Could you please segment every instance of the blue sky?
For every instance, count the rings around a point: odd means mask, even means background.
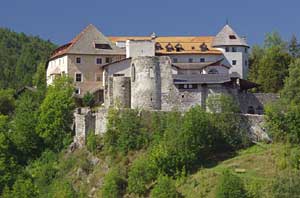
[[[215,35],[223,26],[228,18],[230,25],[241,35],[247,36],[249,44],[261,44],[267,32],[278,31],[284,39],[289,39],[294,32],[300,41],[300,1],[296,0],[199,0],[86,0],[1,0],[0,7],[0,26],[9,28],[15,31],[33,35],[38,35],[42,38],[49,39],[57,44],[63,44],[70,40],[86,26],[91,23],[98,27],[105,35],[150,35],[153,31],[158,35]]]

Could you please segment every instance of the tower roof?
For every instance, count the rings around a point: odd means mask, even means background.
[[[217,35],[214,39],[212,43],[213,48],[214,47],[223,46],[228,46],[226,45],[233,46],[242,46],[249,47],[245,40],[239,37],[237,33],[227,24],[223,28]]]

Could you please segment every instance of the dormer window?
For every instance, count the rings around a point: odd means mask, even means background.
[[[175,47],[176,51],[179,52],[183,50],[184,50],[181,44],[179,43],[177,43]]]
[[[208,48],[206,44],[204,43],[203,42],[200,46],[200,50],[203,52],[208,50]]]
[[[229,35],[229,39],[237,39],[235,35]]]
[[[166,46],[167,53],[168,52],[170,52],[174,50],[174,49],[171,43],[168,43]]]
[[[158,50],[162,50],[163,49],[160,43],[156,42],[158,43],[155,43],[155,49]]]
[[[111,49],[111,46],[109,44],[105,44],[95,43],[95,48],[98,49]]]
[[[217,69],[210,69],[208,72],[208,74],[218,74],[219,73]]]

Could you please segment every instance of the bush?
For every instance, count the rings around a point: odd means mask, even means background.
[[[4,198],[33,198],[38,197],[38,190],[37,188],[30,179],[18,178],[14,184],[12,190],[5,190],[2,196]]]
[[[148,185],[155,180],[158,172],[156,165],[151,163],[151,161],[149,160],[144,156],[140,157],[135,160],[130,168],[128,175],[128,192],[130,193],[134,193],[140,195],[144,195],[147,191],[148,190],[147,185]]]
[[[148,140],[147,141],[147,136],[142,129],[141,120],[137,110],[127,109],[120,110],[112,109],[109,111],[108,120],[107,131],[104,136],[104,142],[107,150],[112,151],[118,151],[124,154],[131,150],[136,150],[142,148]]]
[[[177,193],[175,185],[173,180],[167,176],[160,175],[157,180],[157,183],[152,190],[150,196],[152,198],[176,198],[178,197],[178,193]]]
[[[244,188],[244,185],[241,179],[237,176],[236,176],[228,170],[225,170],[222,174],[222,175],[217,186],[216,197],[217,198],[246,198],[247,196],[247,194]]]
[[[299,172],[294,172],[290,171],[286,172],[286,171],[276,177],[272,185],[272,190],[271,194],[273,195],[272,197],[276,198],[295,197],[299,197],[300,193],[300,187],[299,189],[300,183],[300,181]]]
[[[102,144],[102,139],[100,135],[96,135],[93,131],[90,131],[87,138],[87,142],[86,144],[87,148],[90,152],[95,153],[99,150]]]
[[[120,175],[122,175],[120,170],[118,169],[120,168],[112,168],[106,175],[104,178],[104,182],[101,193],[102,193],[102,197],[107,198],[121,198],[126,188],[126,184],[124,178]]]
[[[56,180],[51,184],[51,188],[49,193],[47,197],[56,198],[76,198],[77,196],[77,195],[73,187],[70,182],[63,180]]]
[[[91,109],[95,104],[94,95],[89,92],[87,92],[83,97],[82,102],[83,100],[83,105],[86,106],[90,107]]]

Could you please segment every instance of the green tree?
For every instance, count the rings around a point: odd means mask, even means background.
[[[297,40],[296,36],[293,34],[291,39],[289,43],[289,52],[293,58],[299,58],[300,56],[300,45]]]
[[[37,158],[43,149],[43,141],[38,135],[35,130],[37,121],[38,120],[37,113],[38,108],[39,104],[36,100],[36,94],[25,93],[21,97],[17,102],[17,103],[13,125],[13,133],[11,134],[13,143],[16,145],[18,151],[20,152],[18,157],[18,161],[24,164],[29,160]]]
[[[300,59],[297,59],[291,63],[289,67],[289,75],[285,80],[285,82],[284,87],[281,93],[281,98],[283,98],[288,104],[292,103],[298,105],[300,104],[300,63]]]
[[[1,174],[0,181],[0,194],[5,186],[12,186],[20,170],[20,168],[17,163],[16,160],[14,153],[14,149],[12,143],[8,137],[8,129],[9,131],[8,122],[8,117],[3,115],[0,115],[0,176]]]
[[[30,179],[18,178],[14,184],[11,191],[5,191],[2,196],[4,198],[33,198],[38,197],[38,190],[37,188]]]
[[[275,31],[276,32],[267,33],[265,37],[264,44],[264,48],[269,48],[278,47],[282,50],[286,50],[287,48],[287,42],[284,41],[281,37],[279,33]]]
[[[124,178],[121,176],[122,174],[119,168],[112,168],[106,175],[104,179],[104,183],[102,189],[102,197],[117,198],[121,198],[125,190],[126,184]]]
[[[2,90],[4,89],[0,90],[0,114],[9,115],[13,113],[15,106],[15,100],[13,96],[14,91],[11,89]]]
[[[58,151],[68,144],[71,138],[71,125],[73,117],[73,111],[75,106],[73,96],[72,98],[73,90],[72,82],[68,77],[63,76],[55,80],[54,85],[49,87],[47,91],[46,96],[43,102],[40,107],[37,127],[36,129],[38,134],[42,137],[47,147],[48,147],[56,151]]]
[[[246,198],[247,196],[247,194],[245,190],[244,185],[241,179],[237,176],[232,173],[228,170],[225,170],[222,174],[222,175],[217,186],[216,194],[216,198]]]
[[[271,92],[275,93],[282,89],[283,88],[284,80],[288,73],[288,66],[290,63],[291,59],[288,53],[287,53],[280,48],[280,47],[275,46],[267,49],[266,50],[264,55],[260,61],[259,62],[258,75],[256,83],[260,84],[260,90],[264,92]]]
[[[254,45],[252,48],[249,58],[249,71],[248,78],[250,81],[257,82],[258,74],[258,70],[260,66],[260,61],[262,58],[264,54],[264,49],[261,47],[257,45]]]
[[[179,197],[177,192],[176,189],[174,181],[169,177],[167,176],[160,175],[157,180],[157,183],[152,190],[150,196],[152,198],[175,198]]]

